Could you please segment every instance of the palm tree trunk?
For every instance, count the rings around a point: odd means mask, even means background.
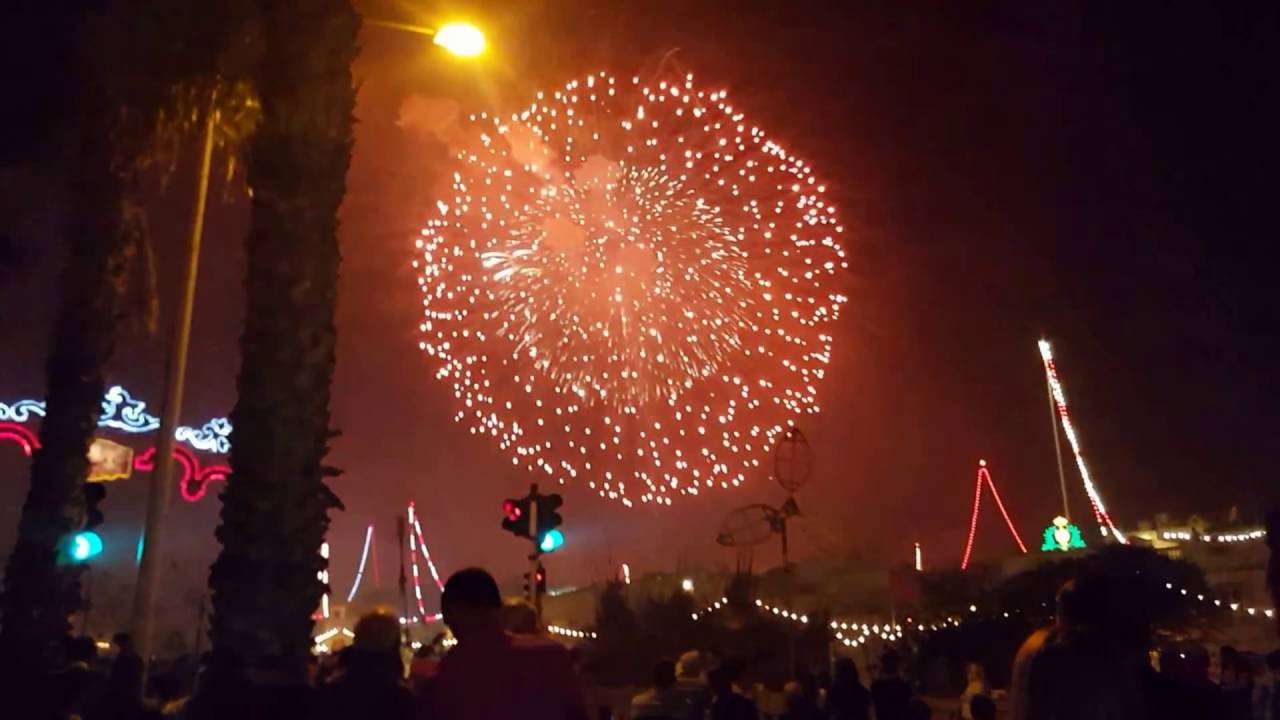
[[[211,640],[216,653],[242,661],[254,685],[302,683],[312,642],[312,615],[324,589],[316,575],[325,565],[318,552],[329,522],[328,511],[341,505],[324,481],[338,472],[323,465],[331,436],[329,404],[335,357],[334,315],[339,261],[336,221],[351,155],[355,92],[350,69],[360,22],[349,0],[261,0],[264,53],[255,79],[262,107],[262,121],[248,148],[248,180],[253,192],[251,226],[247,240],[246,313],[237,401],[230,417],[237,431],[230,458],[233,472],[226,485],[217,537],[223,547],[211,570],[212,614]]]
[[[34,453],[30,486],[22,511],[17,541],[7,567],[4,590],[0,597],[3,625],[0,629],[0,654],[6,667],[0,672],[11,680],[49,669],[58,659],[58,644],[70,630],[68,617],[81,606],[79,577],[84,566],[59,562],[67,537],[79,527],[85,513],[83,490],[88,465],[87,450],[102,411],[103,370],[114,349],[117,332],[127,313],[127,278],[139,247],[140,220],[129,208],[129,175],[117,172],[111,105],[103,95],[86,89],[81,108],[84,122],[71,194],[73,207],[66,229],[68,256],[59,287],[59,300],[46,367],[47,411],[39,433],[41,448]]]

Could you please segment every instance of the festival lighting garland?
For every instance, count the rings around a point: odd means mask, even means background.
[[[799,417],[819,411],[818,394],[833,349],[832,325],[847,298],[838,288],[847,263],[834,206],[808,164],[774,141],[727,100],[727,93],[698,88],[691,75],[620,79],[603,72],[570,82],[510,116],[472,116],[473,142],[459,153],[452,194],[426,224],[417,243],[423,310],[421,349],[437,362],[435,378],[451,384],[459,408],[455,419],[494,439],[515,464],[555,481],[583,480],[601,496],[631,506],[635,500],[669,506],[675,496],[740,485]]]
[[[371,522],[367,528],[358,568],[351,588],[347,597],[347,602],[350,603],[354,598],[358,591],[362,580],[369,554],[373,538],[374,526]]]
[[[1107,535],[1109,531],[1122,544],[1128,544],[1127,539],[1115,526],[1092,480],[1082,454],[1078,438],[1070,418],[1063,388],[1058,377],[1049,342],[1042,339],[1037,343],[1042,357],[1046,375],[1065,434],[1071,446],[1073,454],[1087,494],[1103,535]]]
[[[408,506],[408,522],[412,530],[409,537],[409,543],[412,573],[414,585],[415,597],[419,615],[423,622],[434,622],[442,619],[442,613],[428,614],[425,609],[425,604],[421,584],[421,574],[418,561],[419,548],[434,582],[441,593],[444,589],[444,585],[430,556],[416,513],[415,503],[411,501]],[[417,622],[416,617],[409,622]]]
[[[968,537],[961,564],[961,570],[967,570],[976,533],[976,526],[979,514],[982,487],[984,483],[989,487],[997,505],[1010,531],[1023,554],[1027,553],[1026,547],[1014,526],[1003,504],[987,467],[986,461],[980,459],[977,473],[973,506]],[[919,565],[919,557],[916,564]]]
[[[194,503],[203,498],[209,489],[209,483],[216,481],[225,481],[231,472],[231,468],[223,465],[202,466],[198,458],[190,451],[182,447],[174,446],[172,457],[178,461],[184,472],[179,482],[179,492],[184,501]],[[155,447],[152,447],[134,457],[134,470],[149,472],[154,470]]]
[[[0,440],[10,440],[19,445],[26,456],[30,457],[40,446],[37,436],[22,425],[15,422],[0,422]]]
[[[103,413],[98,420],[98,426],[133,434],[155,431],[159,426],[159,418],[146,412],[146,403],[136,399],[122,387],[117,385],[107,389],[102,402]],[[18,443],[29,457],[39,446],[36,436],[21,424],[46,416],[46,403],[35,400],[20,400],[10,404],[0,402],[0,440],[11,440]],[[212,465],[204,468],[194,454],[181,447],[174,447],[174,456],[183,468],[183,476],[179,483],[179,492],[185,502],[197,502],[206,495],[210,482],[225,480],[230,473],[230,468],[224,465]],[[231,423],[225,418],[213,418],[198,428],[180,426],[175,431],[175,439],[196,450],[225,455],[230,449]],[[136,456],[134,466],[136,470],[149,471],[154,469],[153,457],[155,451],[154,447]]]
[[[152,432],[159,428],[159,418],[146,412],[146,403],[135,399],[122,387],[117,385],[108,389],[102,401],[103,412],[98,421],[98,426],[133,434]],[[175,439],[189,445],[196,450],[225,455],[230,449],[231,424],[227,418],[213,418],[198,428],[180,426],[175,431]],[[30,422],[34,417],[41,418],[46,415],[46,403],[35,400],[20,400],[12,404],[0,403],[0,421],[19,423]]]

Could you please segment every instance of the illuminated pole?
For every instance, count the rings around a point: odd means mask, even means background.
[[[209,182],[214,135],[218,114],[214,106],[215,98],[211,92],[208,106],[204,109],[203,140],[191,227],[188,239],[183,292],[169,351],[163,412],[160,420],[154,469],[151,473],[138,578],[135,587],[132,611],[132,637],[145,669],[150,657],[154,624],[154,599],[157,576],[162,560],[161,534],[164,515],[170,502],[175,434],[182,406],[200,250]]]
[[[1110,533],[1122,544],[1127,544],[1126,538],[1114,525],[1093,482],[1082,454],[1078,437],[1070,418],[1064,392],[1056,371],[1050,344],[1042,339],[1038,343],[1052,395],[1063,430],[1071,447],[1088,497],[1092,505],[1096,519],[1104,536]]]
[[[1046,386],[1051,417],[1051,427],[1053,435],[1058,474],[1063,505],[1063,517],[1070,518],[1067,490],[1066,486],[1064,465],[1062,459],[1058,426],[1058,415],[1051,382],[1046,377]]]

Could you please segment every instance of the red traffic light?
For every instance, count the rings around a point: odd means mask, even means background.
[[[503,510],[507,520],[513,522],[519,520],[523,513],[522,509],[516,501],[511,499],[506,499],[503,504]]]

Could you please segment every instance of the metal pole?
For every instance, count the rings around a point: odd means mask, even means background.
[[[80,635],[85,636],[89,636],[88,632],[90,617],[93,607],[93,580],[94,574],[92,565],[86,564],[86,574],[84,611],[82,615],[81,622]]]
[[[408,637],[409,607],[407,593],[407,583],[404,554],[406,530],[406,519],[402,516],[397,516],[397,530],[399,565],[399,571],[398,586],[402,601],[402,642],[407,644]]]
[[[529,576],[529,599],[535,613],[536,628],[541,628],[541,604],[538,591],[537,574],[540,551],[538,543],[538,485],[533,483],[530,490],[530,505],[529,526],[533,548],[529,556],[530,565]]]
[[[174,438],[182,404],[200,249],[209,182],[214,133],[217,117],[212,93],[205,113],[202,151],[192,219],[187,248],[185,282],[169,352],[163,412],[158,430],[158,439],[153,471],[150,478],[141,562],[133,600],[132,617],[133,640],[143,663],[144,673],[151,654],[154,622],[154,600],[157,576],[161,563],[161,533],[163,518],[171,497]]]
[[[1053,394],[1052,384],[1046,374],[1046,385],[1051,416],[1051,427],[1053,434],[1055,450],[1055,456],[1060,484],[1060,488],[1063,505],[1063,517],[1070,517],[1064,467],[1062,459],[1058,425],[1059,420],[1056,401]]]
[[[201,592],[197,610],[197,621],[195,638],[194,643],[194,654],[197,659],[201,658],[203,648],[204,632],[206,616],[206,594]]]

